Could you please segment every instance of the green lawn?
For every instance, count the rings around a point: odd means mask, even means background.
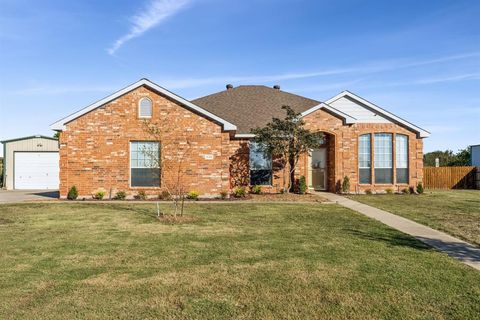
[[[0,205],[0,319],[279,319],[472,319],[480,315],[480,272],[429,248],[412,238],[353,212],[335,205],[307,204],[195,204],[187,206],[188,212],[200,220],[186,224],[167,224],[159,222],[154,216],[154,205],[58,203]]]
[[[450,190],[448,191],[427,191],[423,194],[418,196],[414,195],[365,195],[351,196],[350,198],[408,218],[468,241],[473,244],[480,246],[480,190]]]

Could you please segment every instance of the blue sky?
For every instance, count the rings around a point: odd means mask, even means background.
[[[49,124],[141,78],[146,77],[186,98],[191,99],[224,89],[225,84],[280,84],[283,90],[320,100],[326,100],[341,91],[347,89],[430,131],[433,135],[425,140],[425,151],[440,149],[458,149],[480,142],[480,1],[462,0],[386,1],[301,1],[266,0],[250,1],[191,0],[146,0],[130,1],[0,0],[0,140],[35,134],[52,135]]]

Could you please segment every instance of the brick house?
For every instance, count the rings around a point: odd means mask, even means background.
[[[81,197],[88,197],[99,187],[111,192],[124,191],[131,195],[141,190],[154,196],[180,180],[187,191],[195,190],[205,197],[217,196],[221,191],[229,191],[237,185],[263,185],[264,190],[275,192],[281,188],[282,172],[276,169],[270,158],[248,141],[252,138],[251,129],[265,125],[274,117],[284,118],[283,105],[288,105],[301,114],[308,128],[325,134],[323,146],[300,159],[296,174],[305,176],[311,189],[335,191],[345,176],[350,177],[351,192],[361,192],[366,190],[381,191],[388,189],[398,190],[415,185],[422,180],[423,138],[429,136],[428,132],[352,93],[345,91],[323,103],[282,91],[280,87],[252,86],[227,87],[224,91],[190,101],[186,100],[146,79],[141,80],[51,125],[51,129],[60,132],[60,197],[65,198],[70,187],[75,185]]]

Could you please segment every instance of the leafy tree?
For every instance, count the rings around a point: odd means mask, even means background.
[[[60,135],[60,132],[55,132],[53,136],[53,138],[59,139]]]
[[[424,154],[424,166],[435,166],[435,159],[438,158],[441,166],[466,166],[470,165],[470,152],[469,148],[465,148],[467,149],[459,150],[455,155],[452,150],[439,151],[435,151]]]
[[[256,137],[252,140],[259,144],[264,152],[273,156],[271,157],[276,159],[278,169],[283,170],[284,175],[283,191],[289,190],[290,192],[294,192],[295,168],[301,154],[307,153],[312,149],[319,147],[324,137],[323,133],[319,132],[312,132],[304,127],[305,123],[301,118],[301,114],[295,112],[290,106],[282,106],[282,109],[286,111],[286,116],[284,119],[274,118],[264,128],[256,128],[251,131]],[[288,168],[288,189],[286,181],[286,172]]]
[[[470,161],[471,159],[470,148],[466,148],[466,149],[459,150],[455,155],[454,160],[453,158],[449,165],[452,166],[468,166],[471,164]]]

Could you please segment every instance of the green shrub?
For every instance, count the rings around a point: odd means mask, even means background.
[[[172,198],[169,192],[165,190],[163,191],[158,195],[158,199],[161,200],[171,200]]]
[[[350,181],[348,177],[349,176],[345,176],[342,183],[342,192],[344,193],[348,193],[350,189]]]
[[[220,194],[220,198],[224,200],[227,199],[228,195],[228,192],[226,191],[221,191]]]
[[[126,198],[126,192],[124,191],[119,191],[115,194],[114,199],[115,200],[125,200]]]
[[[258,185],[255,185],[251,187],[251,192],[255,194],[261,194],[262,192],[262,187]]]
[[[140,191],[136,192],[138,193],[134,196],[134,199],[139,200],[146,200],[147,198],[146,192],[142,190]]]
[[[365,194],[370,195],[374,194],[373,193],[371,189],[366,189],[365,192]]]
[[[241,198],[246,196],[246,188],[243,186],[238,186],[240,187],[236,187],[233,191],[233,196],[236,198]]]
[[[402,193],[405,194],[410,194],[410,188],[404,188],[403,190],[402,188]]]
[[[394,193],[393,189],[389,188],[388,188],[384,191],[388,194],[393,194]]]
[[[106,193],[106,191],[102,189],[99,189],[95,191],[93,195],[93,198],[98,200],[102,200],[104,197]]]
[[[194,200],[198,200],[199,194],[199,192],[195,191],[190,191],[187,195],[187,199]]]
[[[298,184],[298,192],[301,194],[305,194],[307,190],[307,185],[305,176],[301,176],[299,179]]]
[[[423,184],[424,183],[420,182],[417,184],[417,188],[416,189],[418,194],[422,194],[424,193],[424,189]]]
[[[76,187],[77,186],[72,186],[69,191],[67,195],[67,199],[70,200],[76,200],[78,196],[78,191]]]

